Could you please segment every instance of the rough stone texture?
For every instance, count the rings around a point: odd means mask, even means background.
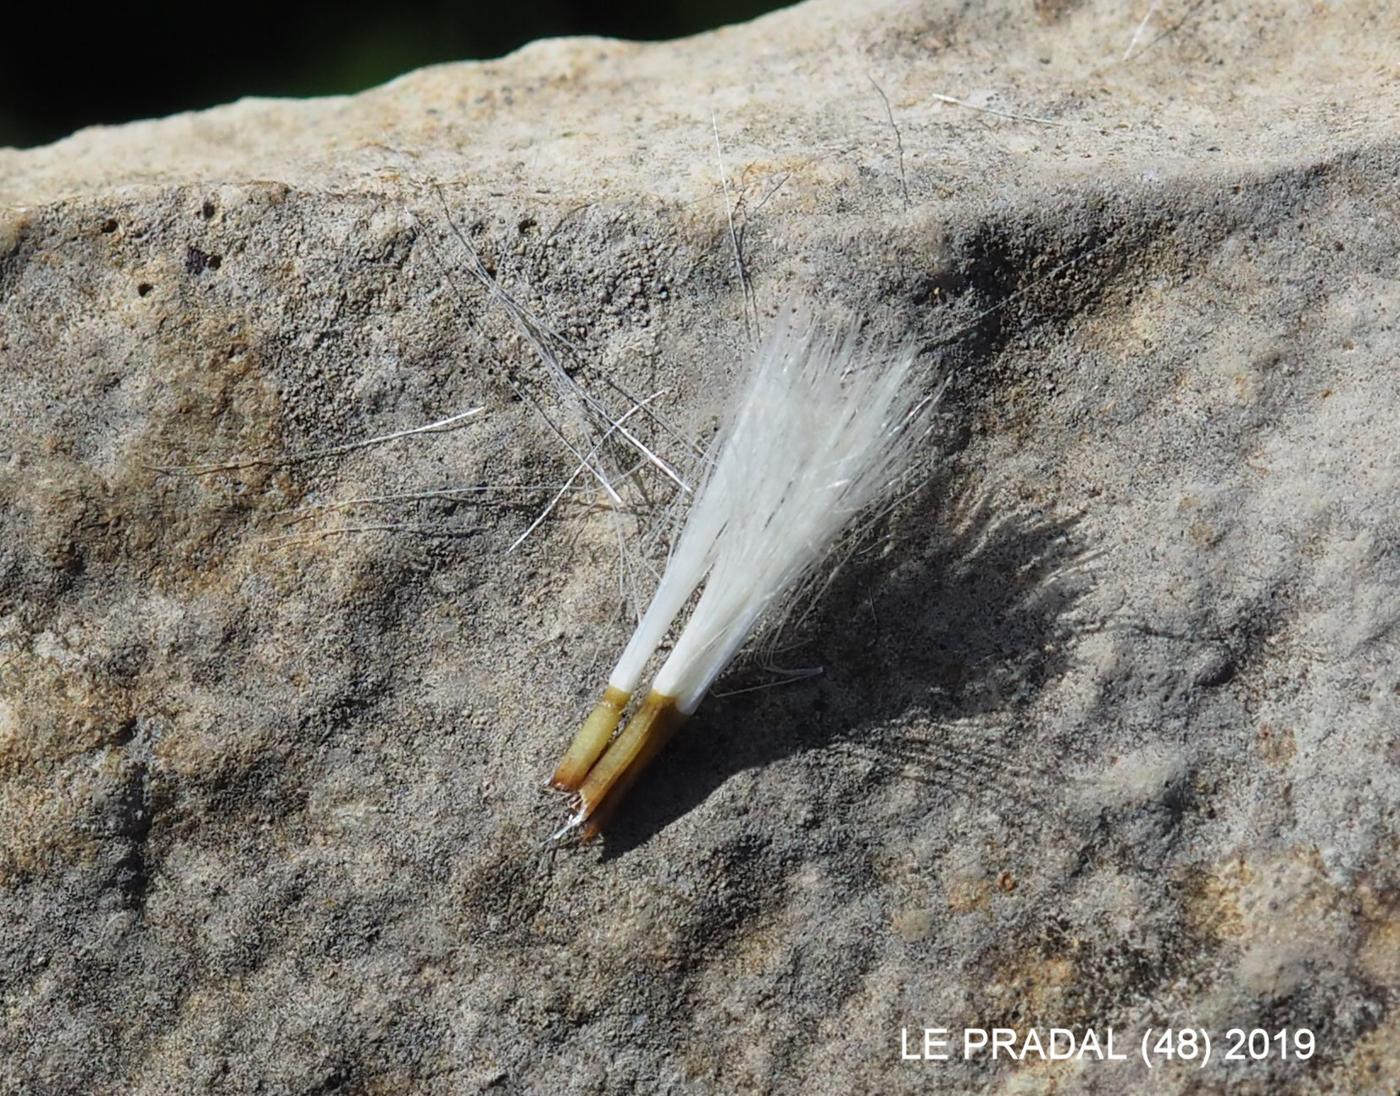
[[[1218,1039],[1210,1067],[1155,1070],[1153,1091],[1389,1091],[1400,1068],[1400,712],[1400,474],[1397,470],[1400,84],[1396,17],[1387,4],[1160,3],[1129,51],[1146,3],[815,1],[750,24],[675,43],[540,42],[498,62],[430,68],[351,99],[239,104],[0,154],[0,684],[0,1092],[231,1093],[1126,1091],[1149,1083],[1142,1064],[900,1061],[901,1026],[1113,1026],[1127,1042],[1149,1025],[1202,1025]],[[541,853],[565,806],[541,787],[623,638],[613,517],[594,506],[567,505],[506,556],[544,500],[410,504],[325,515],[290,531],[408,522],[411,528],[280,539],[291,505],[454,484],[562,482],[573,461],[510,380],[549,390],[507,316],[473,283],[431,183],[510,291],[579,347],[579,378],[602,398],[664,388],[663,413],[689,431],[710,422],[746,345],[710,126],[716,117],[759,308],[802,292],[897,320],[954,371],[939,473],[840,578],[783,662],[826,667],[820,679],[713,699],[648,776],[601,847]],[[469,429],[310,462],[182,478],[152,466],[322,446],[419,424],[479,403],[489,408]],[[1310,1026],[1320,1049],[1309,1062],[1221,1063],[1225,1028]],[[729,690],[769,680],[753,665],[730,675]],[[1061,123],[1006,118],[938,97]]]

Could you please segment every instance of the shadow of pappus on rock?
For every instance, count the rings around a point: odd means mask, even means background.
[[[838,750],[871,758],[879,780],[913,778],[950,794],[1004,799],[1013,787],[1018,811],[1043,803],[1054,777],[1032,743],[1017,731],[1022,713],[1045,686],[1065,672],[1076,608],[1090,589],[1090,555],[1073,537],[1078,517],[1052,517],[1030,510],[1006,510],[986,496],[939,505],[947,483],[933,480],[885,522],[889,530],[844,563],[815,607],[781,635],[781,658],[770,643],[728,676],[639,783],[605,835],[605,856],[622,855],[701,803],[735,773],[808,752]],[[785,683],[770,668],[777,663],[820,668],[820,673]],[[974,720],[997,724],[1003,730],[984,734],[965,725]]]

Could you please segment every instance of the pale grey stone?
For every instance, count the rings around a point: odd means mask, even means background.
[[[545,41],[494,63],[436,66],[350,99],[259,101],[76,135],[45,149],[0,152],[0,500],[0,1089],[6,1093],[627,1092],[1193,1091],[1202,1083],[1262,1092],[1383,1091],[1400,1071],[1400,960],[1397,357],[1400,109],[1394,17],[1385,4],[1161,4],[1125,4],[815,0],[753,23],[669,44]],[[442,201],[512,293],[579,347],[585,383],[667,393],[659,407],[687,431],[714,419],[747,341],[716,163],[714,121],[738,208],[748,272],[763,314],[802,292],[915,332],[953,376],[938,473],[835,585],[782,661],[826,672],[782,688],[712,698],[637,788],[599,849],[540,852],[565,807],[541,787],[623,638],[610,517],[570,504],[507,556],[540,504],[402,506],[320,524],[404,521],[429,529],[279,541],[281,510],[313,501],[465,484],[563,482],[574,462],[508,380],[541,373],[507,317],[470,278]],[[1139,1063],[901,1062],[901,1027],[1113,1027],[1131,1054],[1144,1028],[1209,1028],[1313,1028],[1314,1059],[1147,1072]],[[325,446],[421,424],[481,403],[469,429],[320,462],[180,478],[154,466]],[[729,690],[769,680],[752,665],[729,676]]]

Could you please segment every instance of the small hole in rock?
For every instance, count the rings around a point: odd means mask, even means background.
[[[152,291],[153,287],[150,283],[146,283],[139,283],[137,289],[139,296],[144,297],[148,295]]]
[[[116,219],[109,218],[102,223],[101,232],[105,234],[109,234],[115,232],[118,227],[118,223]]]
[[[216,207],[212,201],[206,200],[203,204],[201,210],[202,217],[206,220],[212,219],[216,211]]]

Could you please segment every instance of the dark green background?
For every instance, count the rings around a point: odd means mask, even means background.
[[[42,1],[25,7],[26,25],[10,24],[0,66],[0,146],[45,144],[87,124],[118,122],[205,107],[249,95],[298,96],[357,91],[427,63],[497,56],[535,38],[568,34],[596,34],[642,39],[674,37],[741,20],[785,5],[781,0],[619,0],[548,0],[482,4],[477,2],[297,4],[261,0],[110,5],[88,9]]]

